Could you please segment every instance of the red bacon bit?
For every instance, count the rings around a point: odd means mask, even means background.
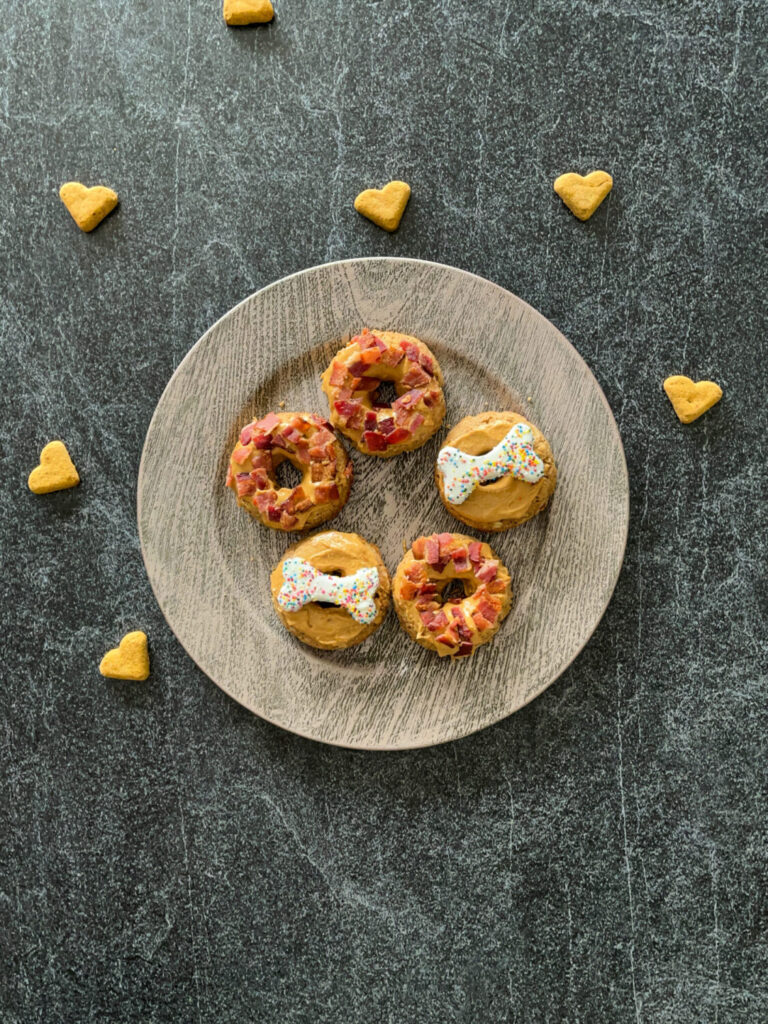
[[[401,427],[397,427],[386,438],[387,445],[394,445],[405,441],[411,437],[411,433],[407,428]]]
[[[363,438],[365,443],[369,450],[374,451],[382,451],[386,450],[388,441],[384,435],[375,431],[364,431]]]
[[[279,447],[285,450],[290,450],[291,445],[289,440],[285,435],[283,431],[277,431],[272,436],[274,446]]]
[[[415,562],[406,567],[404,574],[409,581],[416,583],[426,580],[426,571],[423,565],[417,562]]]
[[[473,644],[465,640],[460,644],[457,654],[457,657],[465,657],[473,653]]]
[[[410,420],[407,425],[407,429],[413,434],[423,424],[425,419],[424,416],[417,412]]]
[[[378,424],[378,428],[381,433],[388,435],[392,433],[395,429],[395,421],[393,417],[384,417]]]
[[[370,410],[365,412],[364,425],[366,430],[375,430],[377,425],[377,414],[372,410]]]
[[[291,493],[291,500],[296,504],[302,502],[307,496],[305,491],[303,487],[300,485],[295,487]]]
[[[335,441],[335,436],[332,430],[326,429],[324,426],[323,429],[318,430],[311,438],[310,442],[313,447],[317,447],[322,445],[326,445]]]
[[[334,401],[334,408],[338,414],[341,420],[345,423],[361,409],[361,403],[357,400],[350,400],[342,399]]]
[[[459,644],[459,640],[457,635],[451,629],[447,629],[445,632],[436,638],[437,642],[449,647],[457,647]]]
[[[385,350],[382,354],[381,358],[381,362],[390,366],[396,366],[402,361],[406,354],[402,350],[395,348],[385,348]]]
[[[431,631],[439,631],[446,628],[448,625],[448,620],[447,616],[443,610],[437,611],[439,612],[434,613],[432,618],[431,623],[428,627]]]
[[[279,522],[282,514],[280,508],[274,505],[268,505],[267,510],[268,519],[273,522]]]
[[[348,364],[348,371],[355,376],[361,376],[373,365],[379,362],[380,353],[377,347],[372,347],[360,353],[362,354],[355,362]]]
[[[490,559],[492,560],[487,560],[477,569],[475,574],[478,580],[487,583],[495,579],[497,573],[498,561]]]
[[[243,464],[249,457],[251,453],[251,448],[243,446],[239,446],[233,451],[232,460],[238,464]]]
[[[426,610],[439,610],[440,606],[439,602],[434,600],[428,595],[419,595],[416,600],[415,606],[419,611]]]
[[[314,503],[311,499],[305,499],[295,506],[295,511],[299,513],[303,513],[312,507]]]
[[[266,450],[271,448],[273,444],[272,438],[269,434],[265,434],[259,431],[254,431],[251,437],[251,441],[256,449]]]
[[[493,623],[487,619],[478,609],[472,615],[473,620],[477,629],[481,631],[485,630],[491,627]]]
[[[407,392],[396,399],[392,404],[392,408],[395,410],[399,408],[410,409],[416,406],[423,395],[422,391],[417,389]]]
[[[419,588],[413,583],[405,579],[401,585],[400,592],[402,600],[412,600],[419,592]]]
[[[488,593],[493,594],[501,593],[506,590],[506,585],[503,580],[499,579],[495,579],[488,584]]]
[[[344,384],[347,374],[347,369],[341,362],[334,361],[331,366],[331,372],[329,376],[329,383],[331,387],[339,387]]]
[[[255,482],[255,486],[257,490],[264,490],[271,487],[271,482],[265,470],[259,468],[252,471],[250,475],[251,479]]]
[[[349,419],[348,427],[354,430],[362,430],[363,428],[364,411],[362,407]]]
[[[460,547],[455,549],[452,553],[455,571],[458,572],[470,571],[470,564],[466,547]]]
[[[401,406],[396,407],[393,405],[393,410],[396,422],[400,426],[405,427],[410,419],[410,414],[408,409]]]
[[[375,344],[375,337],[368,328],[363,328],[360,334],[352,338],[350,344],[357,344],[361,350],[365,350]]]
[[[420,366],[412,366],[402,378],[401,383],[405,386],[412,388],[421,387],[430,383],[430,377],[422,370]]]
[[[316,485],[315,490],[315,496],[318,502],[322,503],[324,502],[337,500],[339,497],[338,485],[334,482],[321,482]]]
[[[430,354],[420,350],[419,357],[419,362],[422,367],[429,376],[434,376],[434,362]]]
[[[287,440],[292,444],[296,444],[302,437],[301,432],[297,429],[293,427],[290,427],[284,431],[284,435]]]
[[[275,413],[270,413],[265,417],[252,425],[254,430],[258,430],[269,434],[280,422],[279,418]]]
[[[325,475],[325,468],[323,463],[318,461],[312,461],[310,468],[310,477],[312,482],[319,482],[323,480]]]
[[[280,525],[285,529],[291,529],[298,521],[298,517],[287,511],[282,512],[280,519]]]
[[[376,390],[379,386],[381,382],[379,379],[372,377],[361,377],[358,381],[357,386],[353,388],[355,392],[370,392]]]
[[[438,589],[436,583],[429,582],[425,582],[420,585],[420,593],[424,595],[429,595],[436,594]]]
[[[324,479],[330,480],[335,478],[337,469],[337,463],[335,458],[327,462],[321,464],[324,472]]]
[[[427,563],[431,565],[437,565],[440,561],[440,547],[437,535],[433,535],[428,538],[426,538],[424,551]]]
[[[482,546],[480,542],[473,541],[469,545],[469,557],[473,565],[479,565],[482,560]]]
[[[411,550],[414,558],[420,559],[424,558],[426,541],[428,539],[424,537],[419,537],[411,544]]]
[[[498,611],[490,601],[483,597],[478,601],[477,610],[492,626],[498,616]]]
[[[422,611],[419,613],[423,623],[427,628],[431,630],[433,628],[431,624],[435,616],[433,612],[428,610],[426,611]],[[437,627],[438,629],[441,627]]]
[[[307,465],[310,463],[309,442],[303,437],[298,443],[296,453],[298,458],[301,463]]]
[[[247,445],[251,442],[252,428],[252,424],[247,424],[242,430],[240,434],[240,441],[242,445]]]
[[[400,341],[400,348],[409,359],[418,364],[421,350],[414,342],[404,339]]]
[[[253,500],[256,503],[261,514],[266,514],[270,506],[273,506],[277,498],[277,493],[273,490],[266,492],[260,492],[255,495]]]
[[[450,561],[452,556],[451,551],[451,547],[454,542],[452,534],[448,533],[442,533],[438,535],[440,561],[446,564]]]
[[[236,475],[236,488],[238,496],[246,496],[252,494],[256,489],[256,485],[251,479],[249,473],[240,473]]]
[[[424,395],[424,402],[427,407],[432,407],[440,403],[440,395],[438,391],[429,390]]]

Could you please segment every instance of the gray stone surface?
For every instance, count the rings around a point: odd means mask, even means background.
[[[583,1022],[758,1022],[768,1019],[765,561],[766,65],[767,9],[760,0],[540,0],[534,4],[446,0],[276,0],[277,19],[265,28],[226,30],[217,0],[159,3],[140,0],[7,3],[0,26],[0,317],[2,346],[3,666],[0,799],[0,1017],[2,1022]],[[208,325],[250,291],[309,264],[370,253],[426,257],[469,269],[508,287],[548,315],[576,345],[604,387],[624,437],[632,484],[632,523],[625,569],[603,624],[575,665],[540,700],[494,729],[441,749],[372,757],[313,745],[264,724],[231,702],[188,661],[155,606],[138,551],[134,504],[140,446],[158,395],[180,359]],[[615,190],[587,225],[570,217],[550,188],[557,173],[601,167],[615,175]],[[103,681],[95,669],[102,652],[135,626],[150,633],[154,674],[145,686]],[[78,233],[55,193],[68,178],[115,186],[122,204],[91,237]],[[410,181],[414,194],[399,233],[388,237],[352,210],[355,192],[395,176]],[[43,443],[58,436],[68,443],[84,478],[80,489],[36,499],[24,483]],[[670,371],[718,380],[725,400],[690,428],[677,424],[659,386]]]

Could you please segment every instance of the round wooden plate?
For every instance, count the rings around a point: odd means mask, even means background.
[[[578,353],[550,322],[514,295],[483,279],[451,267],[409,259],[371,257],[314,267],[279,281],[246,299],[214,325],[188,353],[163,393],[148,430],[138,480],[138,529],[149,578],[167,621],[191,657],[226,693],[268,721],[315,740],[356,748],[390,750],[419,747],[456,739],[500,720],[538,696],[572,662],[597,626],[615,587],[624,554],[628,522],[628,476],[618,428],[599,385]],[[324,654],[304,646],[281,627],[270,601],[269,573],[296,535],[267,530],[238,507],[224,483],[229,453],[243,424],[280,407],[328,414],[319,376],[337,350],[364,326],[402,331],[423,339],[435,351],[446,378],[447,425],[477,411],[511,409],[526,414],[548,437],[558,466],[558,487],[548,510],[514,531],[485,536],[511,571],[516,602],[497,637],[468,660],[440,659],[407,638],[392,610],[380,629],[359,648]],[[420,449],[387,461],[352,453],[356,476],[348,504],[328,528],[357,532],[378,545],[392,573],[413,537],[437,531],[466,530],[442,506],[433,478],[434,462],[446,428]]]

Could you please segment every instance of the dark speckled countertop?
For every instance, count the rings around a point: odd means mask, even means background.
[[[227,30],[217,0],[26,0],[5,6],[0,27],[0,339],[2,343],[3,677],[0,730],[0,1021],[40,1022],[444,1024],[450,1022],[753,1024],[768,1020],[768,763],[765,607],[766,237],[768,7],[760,0],[472,0],[276,0],[277,18],[267,27]],[[159,394],[201,332],[243,297],[283,275],[326,260],[371,254],[408,255],[460,266],[508,287],[553,320],[583,355],[606,392],[624,438],[631,479],[632,520],[625,568],[603,623],[577,662],[538,701],[496,727],[449,746],[398,755],[368,755],[319,746],[271,728],[229,700],[189,660],[165,624],[146,579],[137,539],[134,493],[142,441]],[[588,224],[577,223],[551,191],[557,173],[601,168],[614,174],[615,190]],[[101,653],[136,626],[149,632],[154,673],[146,685],[106,682],[96,672]],[[120,193],[120,208],[89,237],[78,232],[56,195],[60,182],[108,183]],[[396,176],[411,183],[414,194],[398,234],[389,237],[353,212],[354,194]],[[82,487],[40,500],[26,490],[26,477],[45,441],[65,439],[83,475]],[[725,399],[692,427],[679,426],[660,386],[675,371],[720,382]]]

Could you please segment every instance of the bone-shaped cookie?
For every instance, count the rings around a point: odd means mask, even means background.
[[[437,460],[437,467],[443,478],[445,496],[451,504],[462,504],[470,495],[478,484],[492,481],[509,474],[531,483],[536,483],[544,474],[544,462],[533,452],[534,437],[531,428],[522,423],[516,423],[493,449],[483,455],[473,456],[450,445],[440,450]]]
[[[339,577],[322,573],[304,559],[297,557],[289,557],[283,563],[284,582],[277,596],[278,606],[285,611],[296,611],[309,602],[324,602],[344,607],[355,620],[362,624],[370,624],[376,616],[377,610],[374,597],[379,584],[378,568],[372,567],[363,568],[351,575]]]

